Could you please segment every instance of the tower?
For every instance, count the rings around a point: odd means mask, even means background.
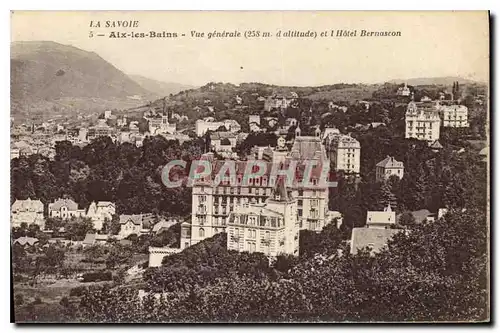
[[[284,242],[284,252],[289,254],[298,255],[299,241],[299,224],[297,218],[297,199],[293,198],[292,193],[287,187],[286,180],[281,176],[277,181],[269,199],[266,202],[266,208],[270,209],[283,215],[284,223],[284,234],[280,241],[280,242]]]

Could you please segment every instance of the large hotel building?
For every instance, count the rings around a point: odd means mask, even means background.
[[[263,175],[246,182],[242,178],[248,164],[254,161],[235,161],[236,179],[215,179],[226,161],[220,160],[215,160],[213,154],[207,153],[202,157],[211,164],[212,170],[211,175],[194,180],[192,195],[192,216],[191,223],[183,223],[181,234],[181,248],[193,245],[220,232],[227,232],[230,219],[234,219],[244,211],[263,205],[275,202],[277,198],[272,198],[277,180],[272,171],[275,169],[288,170],[296,164],[296,171],[287,190],[287,200],[293,200],[296,207],[296,221],[298,228],[319,231],[336,217],[340,218],[340,214],[328,211],[329,192],[328,185],[320,180],[329,172],[330,163],[320,137],[306,136],[297,136],[289,152],[285,158],[278,161],[259,161],[266,166]],[[310,169],[311,180],[305,184],[300,177],[309,172],[304,170],[305,166],[304,161],[312,161],[315,166]],[[270,213],[274,218],[279,216],[275,211]],[[286,217],[283,222],[288,223]],[[272,200],[266,202],[268,198]]]
[[[431,143],[439,139],[440,135],[440,129],[441,121],[436,103],[432,102],[416,102],[412,101],[408,104],[405,119],[405,138],[415,138],[419,140],[424,140]]]

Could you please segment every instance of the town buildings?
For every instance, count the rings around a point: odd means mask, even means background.
[[[54,203],[49,203],[48,208],[48,216],[54,218],[69,219],[73,217],[85,217],[85,209],[79,209],[77,203],[71,199],[57,199]]]
[[[202,136],[209,130],[213,132],[218,130],[223,125],[227,131],[232,132],[237,132],[241,130],[239,123],[232,119],[228,119],[223,121],[214,121],[212,117],[204,119],[198,119],[195,124],[195,131],[197,136]]]
[[[111,136],[112,132],[113,132],[113,128],[112,128],[106,124],[106,119],[98,119],[98,123],[96,125],[89,128],[87,135],[88,140],[91,141],[99,137],[107,136]]]
[[[258,115],[249,115],[249,124],[250,132],[259,132],[261,129],[260,124],[261,126],[260,116]]]
[[[235,133],[229,132],[215,132],[210,134],[210,143],[213,150],[218,153],[223,155],[232,154],[233,150],[236,146],[237,141],[237,137]]]
[[[297,220],[297,201],[286,187],[286,183],[282,180],[276,182],[276,186],[271,195],[264,203],[255,203],[245,204],[236,208],[230,215],[227,228],[227,249],[231,250],[253,252],[259,252],[272,257],[275,257],[281,254],[287,254],[298,256],[299,252],[299,224]]]
[[[12,227],[20,227],[22,223],[31,224],[35,224],[39,225],[41,229],[43,229],[45,220],[44,219],[44,207],[43,203],[39,200],[32,200],[29,198],[25,200],[17,200],[12,204],[11,211],[11,223]]]
[[[296,101],[298,97],[297,93],[291,92],[288,96],[276,94],[268,97],[267,97],[264,103],[264,110],[266,111],[270,111],[273,109],[285,109],[293,105],[291,104]]]
[[[163,134],[166,133],[171,134],[176,132],[176,124],[171,124],[168,119],[168,115],[156,115],[149,117],[145,117],[148,121],[148,130],[151,135]]]
[[[440,138],[440,127],[441,121],[436,104],[432,102],[416,102],[412,101],[408,104],[405,119],[406,126],[405,129],[405,138],[413,138],[426,141],[430,144]]]
[[[402,179],[404,174],[404,166],[403,162],[397,161],[394,157],[388,156],[383,160],[376,164],[376,181],[381,182],[389,179],[393,175],[397,176],[400,179]]]

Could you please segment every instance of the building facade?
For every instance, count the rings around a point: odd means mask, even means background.
[[[259,252],[272,257],[275,257],[281,254],[299,255],[299,224],[297,220],[297,201],[287,189],[284,181],[278,181],[274,190],[270,197],[262,204],[250,204],[240,206],[230,215],[227,230],[227,249],[230,250],[252,252]]]
[[[107,136],[111,136],[112,132],[113,132],[113,128],[112,128],[106,124],[106,119],[98,119],[98,123],[94,126],[89,128],[87,135],[87,137],[89,141],[95,139],[99,137]]]
[[[331,222],[328,218],[328,206],[329,190],[328,186],[319,181],[323,172],[329,174],[329,162],[324,148],[319,137],[297,137],[290,151],[283,161],[263,161],[265,168],[261,177],[250,179],[248,183],[243,182],[243,175],[250,161],[235,161],[235,179],[214,180],[219,171],[224,165],[225,161],[219,160],[214,160],[213,154],[206,154],[201,158],[206,160],[211,164],[212,174],[196,180],[193,185],[192,194],[192,216],[190,228],[190,233],[183,231],[181,238],[181,247],[193,245],[204,239],[209,238],[220,232],[226,232],[227,230],[229,216],[241,205],[264,204],[271,194],[276,181],[272,173],[273,167],[287,170],[294,162],[303,173],[305,166],[304,161],[314,161],[315,165],[311,173],[311,178],[309,182],[303,182],[302,178],[293,179],[290,189],[293,197],[297,199],[296,214],[299,228],[317,231],[321,231],[324,226]],[[183,230],[189,227],[183,224]]]
[[[102,230],[103,224],[106,219],[111,220],[116,211],[114,203],[107,201],[100,201],[98,202],[92,202],[88,208],[86,216],[91,219],[93,223],[96,230]]]
[[[331,161],[336,172],[337,171],[343,171],[347,173],[358,174],[360,173],[360,159],[361,147],[359,141],[349,135],[345,135],[340,133],[330,133],[325,139],[326,148]]]
[[[406,125],[405,130],[405,138],[414,138],[420,140],[424,140],[430,143],[439,140],[441,120],[435,103],[419,102],[419,103],[412,101],[408,105],[405,117],[405,121]]]
[[[140,236],[143,225],[143,218],[142,214],[137,214],[135,215],[120,215],[120,229],[119,234],[120,238],[125,238],[133,234]]]
[[[77,203],[71,199],[57,199],[54,203],[49,203],[48,208],[48,216],[54,218],[69,219],[73,217],[85,217],[85,209],[79,209]]]
[[[376,181],[381,182],[387,180],[394,175],[402,179],[404,174],[404,166],[403,162],[397,161],[394,157],[388,156],[383,160],[376,164]]]
[[[468,116],[468,108],[464,105],[451,104],[453,105],[440,105],[439,110],[440,111],[443,123],[443,127],[469,127]]]
[[[239,123],[232,119],[229,119],[221,121],[213,121],[213,117],[208,119],[198,119],[195,124],[195,131],[197,136],[202,136],[209,130],[213,132],[218,130],[223,125],[227,131],[232,132],[237,132],[241,130],[241,127]]]
[[[396,213],[392,209],[389,204],[383,211],[367,211],[366,226],[370,228],[388,229],[396,225]]]
[[[410,96],[411,92],[409,88],[406,83],[405,83],[403,87],[399,87],[397,91],[397,95],[400,96],[406,96],[404,97]]]
[[[270,111],[273,109],[285,109],[291,106],[294,101],[298,98],[297,94],[293,95],[293,93],[292,92],[289,96],[277,95],[275,95],[267,97],[264,103],[264,110],[266,111]]]
[[[167,115],[163,115],[157,114],[157,115],[150,117],[145,117],[146,120],[148,120],[148,129],[150,134],[152,135],[163,134],[167,133],[171,134],[176,132],[176,124],[173,124],[169,123],[168,117]]]
[[[43,230],[44,224],[44,207],[43,203],[39,200],[32,200],[29,198],[25,200],[16,200],[13,204],[11,208],[11,223],[12,227],[20,227],[22,223],[31,224],[38,224]]]

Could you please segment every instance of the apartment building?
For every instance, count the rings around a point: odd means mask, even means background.
[[[432,102],[418,102],[411,101],[408,105],[405,117],[406,128],[405,133],[405,138],[415,138],[419,140],[424,140],[430,143],[439,140],[441,120],[439,114],[438,109],[436,104]]]
[[[335,171],[343,171],[347,173],[358,174],[360,173],[360,161],[361,147],[359,141],[349,135],[342,134],[338,132],[331,132],[325,139],[326,148],[330,159],[333,165]]]
[[[440,103],[438,109],[441,115],[443,123],[443,127],[469,127],[468,116],[468,109],[465,105],[451,104],[446,104]]]

